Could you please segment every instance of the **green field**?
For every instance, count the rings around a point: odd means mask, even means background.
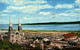
[[[63,30],[24,30],[23,28],[23,31],[41,31],[52,32],[71,32],[72,30],[65,31]],[[9,30],[7,29],[0,29],[3,30]],[[72,31],[75,32],[77,31]]]
[[[80,31],[63,31],[59,30],[61,31],[53,30],[23,30],[24,34],[26,32],[70,32],[74,34],[75,34],[80,37]],[[46,34],[49,35],[51,34]]]
[[[23,30],[24,33],[29,32],[70,32],[75,34],[80,37],[80,31],[70,31],[72,30],[67,31],[57,30]],[[3,30],[8,30],[6,29],[0,29]],[[48,35],[48,34],[47,33],[47,35]],[[49,33],[49,35],[50,35],[50,34]]]

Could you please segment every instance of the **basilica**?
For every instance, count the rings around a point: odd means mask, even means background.
[[[22,27],[20,21],[20,16],[19,19],[18,29],[17,30],[13,30],[12,22],[11,21],[11,16],[10,18],[9,29],[7,33],[8,34],[4,34],[8,36],[2,36],[2,40],[6,41],[4,40],[6,40],[12,43],[16,43],[21,44],[23,41],[24,37],[24,33],[22,31]]]

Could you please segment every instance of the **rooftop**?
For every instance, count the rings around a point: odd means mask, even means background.
[[[70,33],[72,34],[66,34],[63,36],[67,37],[70,37],[77,36],[77,35]]]

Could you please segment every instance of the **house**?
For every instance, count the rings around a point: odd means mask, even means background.
[[[64,36],[64,40],[67,41],[74,40],[78,39],[78,36],[72,33],[63,35]]]

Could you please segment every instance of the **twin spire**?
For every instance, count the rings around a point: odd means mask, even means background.
[[[11,16],[10,19],[10,26],[12,26],[11,20]]]
[[[21,31],[22,29],[20,21],[20,17],[19,16],[19,21],[18,30]],[[11,19],[11,16],[10,19],[9,30],[11,30],[12,29],[13,31]]]
[[[19,26],[21,26],[20,20],[20,16],[19,19]]]

